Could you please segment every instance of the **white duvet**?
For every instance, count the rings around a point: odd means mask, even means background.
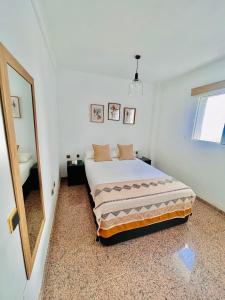
[[[120,182],[134,180],[148,179],[166,177],[170,176],[138,159],[132,160],[125,160],[113,159],[113,161],[96,162],[92,159],[85,159],[85,167],[87,179],[91,190],[98,184],[107,183]]]

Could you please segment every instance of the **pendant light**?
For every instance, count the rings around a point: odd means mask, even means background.
[[[143,94],[143,84],[141,80],[139,79],[138,74],[138,66],[139,68],[138,62],[141,57],[140,55],[135,55],[136,63],[136,70],[134,79],[132,81],[129,86],[129,96],[142,96]]]

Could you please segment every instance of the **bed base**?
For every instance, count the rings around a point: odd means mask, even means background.
[[[24,200],[26,200],[29,195],[31,191],[40,189],[39,188],[39,181],[38,174],[37,165],[36,163],[31,167],[29,176],[28,177],[22,187]]]
[[[118,233],[108,238],[99,237],[99,236],[96,237],[96,241],[100,241],[103,245],[108,246],[116,244],[122,242],[127,241],[131,239],[139,237],[156,232],[162,230],[186,223],[188,220],[189,216],[184,217],[186,218],[178,218],[169,220],[154,224],[143,227],[137,228],[123,232]],[[92,209],[94,208],[94,202],[92,197],[90,193],[90,188],[88,184],[89,183],[86,184],[87,188],[90,202]],[[94,220],[97,228],[97,222],[95,216],[93,211]]]
[[[98,237],[98,240],[103,244],[107,246],[116,244],[122,242],[127,241],[131,239],[143,236],[149,234],[175,226],[182,224],[188,221],[189,216],[188,216],[184,218],[178,218],[161,222],[143,227],[130,230],[116,234],[108,238]]]
[[[26,199],[32,190],[32,184],[31,175],[29,175],[29,176],[25,182],[22,187],[24,200],[26,200]]]

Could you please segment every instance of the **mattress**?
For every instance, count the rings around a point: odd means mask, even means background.
[[[92,160],[85,160],[85,166],[87,179],[90,187],[92,196],[95,204],[94,212],[98,226],[97,235],[104,238],[108,238],[118,233],[177,218],[185,218],[192,213],[192,208],[195,198],[195,194],[190,187],[170,176],[138,159],[126,161],[121,161],[115,158],[113,161],[105,162],[95,162]]]
[[[19,169],[21,182],[22,186],[26,181],[30,174],[30,170],[34,163],[34,161],[32,158],[30,159],[26,162],[19,163]]]

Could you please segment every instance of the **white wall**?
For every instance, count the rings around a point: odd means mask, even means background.
[[[66,176],[66,154],[71,154],[73,159],[77,153],[83,155],[85,149],[92,147],[92,143],[103,144],[108,143],[115,147],[119,143],[133,143],[136,149],[142,154],[149,155],[149,149],[152,115],[153,93],[153,87],[150,85],[144,85],[144,97],[128,97],[128,87],[129,81],[127,80],[104,76],[83,73],[65,69],[58,72],[58,93],[60,117],[60,170],[62,176]],[[94,123],[90,122],[90,104],[105,104],[105,120],[103,124]],[[108,102],[115,102],[121,104],[121,118],[119,122],[108,120]],[[135,125],[129,125],[123,124],[123,108],[126,107],[136,107],[136,121]]]
[[[221,60],[170,81],[169,81],[157,87],[156,100],[154,134],[154,164],[159,168],[178,178],[193,188],[197,195],[221,209],[225,211],[225,147],[214,143],[199,141],[193,141],[191,138],[197,103],[196,97],[191,97],[191,89],[195,87],[218,81],[225,79],[225,60]]]
[[[46,221],[37,254],[31,278],[27,281],[25,275],[22,253],[18,229],[13,234],[9,234],[6,224],[7,218],[15,204],[9,166],[9,162],[6,150],[6,142],[3,130],[0,130],[0,139],[1,143],[0,152],[0,167],[1,171],[0,176],[0,219],[4,226],[1,226],[0,243],[0,298],[3,299],[37,299],[39,294],[42,280],[43,270],[48,244],[57,194],[57,190],[59,181],[58,146],[58,126],[57,115],[56,92],[55,72],[51,63],[48,52],[34,13],[31,1],[27,0],[13,1],[15,0],[0,0],[0,40],[34,78],[36,95],[37,116],[39,139],[40,154],[42,171],[44,198],[46,217]],[[53,197],[50,195],[54,180],[56,183],[56,190]],[[0,115],[0,129],[3,125],[3,121]]]

